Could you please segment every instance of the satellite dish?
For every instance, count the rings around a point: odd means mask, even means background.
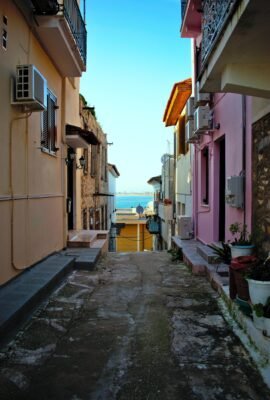
[[[138,214],[140,214],[138,215],[143,214],[144,210],[144,208],[139,204],[136,208],[137,215]]]

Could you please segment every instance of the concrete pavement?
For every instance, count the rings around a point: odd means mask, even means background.
[[[169,253],[143,253],[109,254],[100,260],[97,271],[74,271],[49,299],[33,316],[27,325],[0,354],[0,399],[15,399],[100,400],[257,400],[270,399],[270,393],[242,345],[225,321],[219,309],[219,294],[212,290],[205,278],[193,276],[184,265],[171,263]]]

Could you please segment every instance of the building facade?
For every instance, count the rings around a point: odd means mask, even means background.
[[[190,98],[192,91],[192,81],[189,77],[189,79],[176,83],[173,87],[165,109],[163,121],[166,127],[173,127],[174,159],[174,166],[175,170],[174,177],[174,190],[175,194],[174,201],[174,221],[175,225],[174,234],[178,235],[184,239],[192,237],[192,226],[191,222],[192,216],[192,173],[193,155],[194,153],[193,148],[188,142],[186,136],[186,125],[188,122],[188,118],[186,110],[186,101]],[[186,228],[188,222],[188,229],[183,230],[184,225]]]
[[[1,222],[4,227],[0,235],[1,260],[0,275],[0,284],[4,283],[43,258],[61,249],[66,245],[67,235],[66,168],[65,160],[67,156],[66,134],[68,125],[80,126],[79,105],[79,78],[86,67],[86,32],[85,25],[76,1],[63,1],[59,6],[57,2],[17,1],[8,2],[1,0],[0,5],[2,28],[2,38],[0,71],[1,75],[1,91],[4,101],[0,111],[2,124],[0,135],[1,147],[0,210]],[[74,29],[75,25],[80,34],[76,35]]]
[[[252,230],[252,105],[253,99],[248,94],[252,95],[252,91],[242,91],[234,90],[231,84],[223,87],[212,84],[217,78],[216,71],[207,78],[216,61],[217,47],[213,48],[210,42],[209,24],[211,17],[215,14],[211,27],[215,33],[215,46],[223,46],[226,35],[223,30],[226,26],[220,22],[222,18],[226,19],[228,24],[230,18],[234,21],[237,3],[239,7],[242,2],[234,2],[233,8],[230,2],[224,2],[221,6],[220,2],[182,1],[182,16],[181,37],[192,38],[194,64],[193,75],[194,85],[193,89],[194,97],[188,101],[193,103],[193,128],[187,136],[194,150],[194,157],[192,169],[193,183],[192,188],[194,237],[206,244],[215,241],[222,241],[232,239],[228,227],[236,221],[248,225],[248,230]],[[217,34],[219,29],[223,31],[219,43]]]
[[[116,180],[120,175],[120,174],[116,166],[113,164],[108,163],[108,189],[109,193],[108,200],[108,228],[110,232],[109,251],[116,251],[116,202],[115,198],[116,192]]]

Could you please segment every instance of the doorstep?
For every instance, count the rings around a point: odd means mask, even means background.
[[[12,338],[31,315],[62,281],[73,269],[93,270],[102,252],[102,248],[71,248],[52,255],[24,271],[15,278],[0,288],[0,345],[4,344],[11,340]]]
[[[172,239],[175,245],[182,250],[184,262],[191,268],[193,274],[198,275],[203,275],[207,277],[214,289],[219,291],[223,287],[229,286],[229,269],[228,265],[220,263],[221,264],[215,263],[215,258],[216,258],[212,249],[198,241],[193,239],[187,240],[180,239],[178,236],[173,236]]]

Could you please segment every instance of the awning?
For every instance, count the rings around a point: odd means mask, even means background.
[[[165,126],[175,126],[178,120],[179,116],[185,107],[186,103],[192,92],[192,82],[191,78],[190,78],[183,81],[179,82],[174,85],[169,98],[164,114],[163,118],[163,122],[165,122]]]
[[[92,131],[86,130],[76,126],[71,125],[67,124],[69,125],[66,125],[66,141],[69,146],[73,148],[87,148],[90,144],[95,145],[99,144],[100,142],[96,136]]]
[[[157,184],[161,184],[161,175],[158,175],[160,176],[156,176],[151,178],[146,182],[151,185]]]

